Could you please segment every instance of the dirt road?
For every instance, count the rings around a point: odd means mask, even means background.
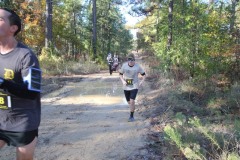
[[[137,159],[143,155],[147,154],[147,150],[144,149],[146,127],[150,124],[136,112],[135,114],[136,120],[135,122],[128,122],[129,113],[129,109],[124,98],[121,84],[117,73],[115,73],[111,76],[107,73],[101,73],[88,76],[82,76],[82,80],[78,82],[71,82],[60,89],[42,97],[42,118],[41,125],[39,129],[39,139],[35,155],[35,160],[124,160],[130,160]],[[1,151],[0,158],[2,160],[12,160],[15,156],[15,152],[14,148],[5,146]],[[139,92],[139,98],[143,92],[141,88]]]

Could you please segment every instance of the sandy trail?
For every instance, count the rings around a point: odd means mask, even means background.
[[[35,160],[115,160],[138,159],[139,155],[143,155],[147,154],[147,150],[144,149],[145,141],[144,134],[148,125],[148,122],[136,112],[135,114],[136,120],[135,122],[127,122],[129,115],[129,109],[124,98],[121,84],[117,73],[115,73],[111,76],[107,73],[102,73],[89,76],[83,76],[83,78],[80,82],[69,83],[59,90],[56,91],[42,97],[42,118],[41,125],[39,129],[39,139],[35,155]],[[11,160],[15,158],[14,148],[10,147],[4,147],[1,151],[0,160]],[[140,89],[139,96],[143,93]]]

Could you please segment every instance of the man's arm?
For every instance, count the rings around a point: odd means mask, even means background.
[[[123,75],[122,73],[119,73],[120,77],[121,80],[123,85],[126,85],[128,83],[124,80]]]
[[[8,80],[4,80],[5,79],[1,78],[0,79],[3,80],[2,84],[1,83],[0,88],[4,89],[7,93],[14,95],[21,98],[31,99],[35,99],[39,94],[39,93],[34,91],[30,91],[27,84],[17,84],[12,82]]]
[[[142,79],[139,84],[140,87],[144,82],[146,77],[145,71],[142,75],[141,73],[142,77]]]

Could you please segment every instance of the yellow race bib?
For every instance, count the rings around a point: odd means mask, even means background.
[[[126,79],[127,86],[128,85],[133,85],[133,79]]]
[[[6,110],[10,108],[11,108],[11,100],[10,96],[9,96],[5,94],[2,94],[0,91],[0,109]]]

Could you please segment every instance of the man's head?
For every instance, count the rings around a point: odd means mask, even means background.
[[[3,21],[5,22],[3,23],[9,23],[9,24],[11,28],[11,30],[14,34],[15,37],[21,30],[21,20],[20,18],[13,10],[5,8],[0,8],[0,20]]]
[[[127,55],[127,59],[130,66],[133,66],[135,63],[135,58],[134,54],[131,53]]]
[[[135,61],[135,57],[134,54],[131,53],[127,55],[128,62],[129,61]]]

